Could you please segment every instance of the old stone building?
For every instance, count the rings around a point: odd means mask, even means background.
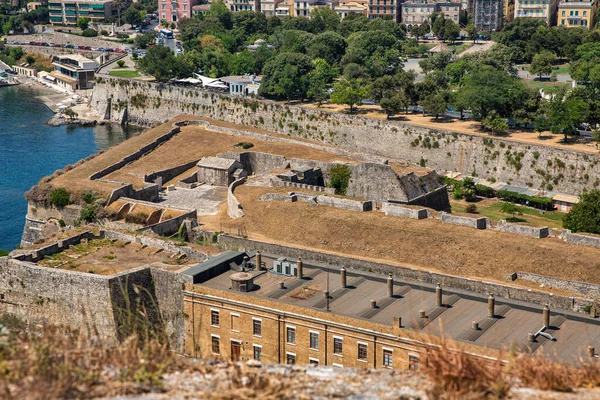
[[[234,181],[234,172],[243,168],[242,164],[234,160],[215,157],[205,157],[198,162],[198,182],[218,186],[227,186]]]

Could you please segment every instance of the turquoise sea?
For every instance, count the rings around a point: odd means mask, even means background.
[[[116,125],[108,125],[93,127],[76,127],[72,126],[50,127],[44,124],[54,113],[41,101],[35,97],[44,94],[39,89],[23,86],[12,87],[0,87],[0,249],[12,250],[19,244],[27,209],[24,193],[44,176],[52,174],[55,170],[60,169],[100,150],[106,149],[125,140],[132,135],[139,133],[140,129],[136,127],[123,127]]]

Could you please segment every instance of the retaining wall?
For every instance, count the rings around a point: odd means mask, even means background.
[[[578,294],[587,298],[596,299],[600,298],[600,285],[584,282],[565,280],[531,273],[525,272],[515,272],[517,279],[521,279],[537,283],[548,287],[562,290]]]
[[[240,218],[244,216],[243,208],[235,196],[233,192],[236,187],[244,183],[247,178],[243,177],[231,183],[228,188],[227,203],[228,201],[228,216],[233,219]]]
[[[484,217],[477,218],[473,217],[460,216],[449,214],[445,212],[439,212],[438,216],[444,224],[449,224],[465,226],[470,227],[477,229],[486,229],[488,225],[488,219]]]
[[[412,208],[404,207],[388,202],[384,202],[382,205],[382,210],[386,216],[394,216],[410,218],[415,219],[424,219],[428,218],[428,213],[427,209],[416,209]]]
[[[107,239],[136,243],[150,247],[162,249],[178,254],[185,254],[190,259],[200,262],[206,260],[207,256],[203,253],[196,250],[189,246],[182,246],[175,242],[147,236],[143,235],[133,235],[115,231],[105,230],[101,230],[100,233],[102,235]]]
[[[187,113],[271,131],[294,138],[305,138],[335,146],[340,150],[352,153],[359,152],[375,157],[406,161],[413,164],[420,164],[432,169],[454,171],[482,178],[537,188],[552,183],[555,191],[576,194],[592,185],[600,184],[600,156],[596,154],[527,143],[521,143],[494,137],[464,134],[451,131],[453,124],[439,124],[434,128],[420,127],[397,121],[389,121],[353,115],[326,112],[318,109],[226,96],[191,88],[183,88],[165,85],[105,77],[96,85],[91,104],[102,115],[111,99],[114,107],[119,101],[128,104],[133,95],[142,94],[146,96],[145,104],[129,105],[129,115],[132,120],[149,124],[162,122],[182,113]],[[242,132],[246,137],[251,135],[247,132]]]
[[[318,204],[332,207],[346,210],[357,211],[372,211],[374,207],[372,201],[363,201],[347,199],[329,196],[323,195],[318,195],[317,198],[317,202]]]
[[[504,220],[499,220],[496,227],[499,231],[537,238],[545,238],[550,235],[550,231],[548,227],[533,227],[521,225],[516,224],[508,223]]]
[[[283,181],[279,179],[275,178],[271,178],[270,182],[271,186],[276,187],[288,187],[292,188],[309,190],[319,192],[323,192],[331,194],[335,194],[335,189],[322,186],[309,185],[293,182]]]
[[[569,230],[563,230],[561,234],[561,238],[563,238],[567,243],[586,246],[600,248],[600,236],[594,236],[577,233],[573,233]]]
[[[249,250],[258,250],[264,253],[293,258],[301,257],[303,260],[317,262],[386,275],[390,273],[402,280],[409,280],[434,284],[440,283],[444,286],[479,293],[493,293],[498,296],[518,300],[526,301],[538,304],[547,304],[551,307],[573,310],[577,310],[586,305],[590,304],[591,300],[555,295],[474,279],[465,278],[409,268],[374,262],[309,250],[268,243],[221,234],[218,239],[219,243],[227,247],[235,248],[240,251]]]
[[[69,248],[72,245],[76,245],[80,243],[83,238],[91,240],[102,237],[102,235],[96,237],[91,231],[86,231],[79,234],[62,239],[43,247],[28,251],[23,252],[19,252],[13,256],[11,254],[11,258],[22,261],[36,262],[44,258],[45,256],[53,254]]]
[[[161,185],[167,182],[188,170],[194,167],[199,161],[198,159],[180,165],[175,167],[166,169],[159,171],[154,172],[150,174],[144,176],[144,182],[151,183],[155,183],[156,179],[161,178]]]
[[[132,184],[128,184],[123,186],[112,191],[108,201],[107,206],[111,204],[122,197],[125,197],[136,200],[152,202],[158,199],[160,190],[160,185],[156,184],[152,184],[143,188],[139,189],[134,189]]]
[[[151,231],[161,236],[170,236],[176,233],[179,229],[184,220],[188,219],[197,220],[197,210],[191,210],[186,213],[176,217],[150,225],[140,229],[140,232]]]

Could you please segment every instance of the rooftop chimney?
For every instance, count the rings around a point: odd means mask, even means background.
[[[402,328],[402,318],[400,317],[394,317],[393,321],[393,325],[398,328]]]
[[[490,293],[488,299],[488,318],[494,318],[495,316],[495,300],[493,294]]]
[[[255,258],[256,269],[258,270],[262,270],[262,256],[259,250],[258,252],[257,250]]]
[[[588,346],[587,349],[587,353],[589,357],[594,358],[595,356],[595,348],[592,346]]]
[[[443,303],[442,296],[442,288],[440,284],[438,284],[436,288],[436,303],[437,307],[442,307]]]
[[[340,271],[340,283],[341,287],[345,288],[347,285],[347,280],[346,271],[345,267],[342,267]]]
[[[377,307],[376,302],[376,300],[372,300],[374,299],[370,300],[370,304],[371,308],[375,308]]]
[[[285,289],[285,283],[283,282],[279,282],[279,288],[281,289]]]
[[[472,323],[472,329],[475,330],[479,330],[479,326],[478,322],[474,321]]]
[[[297,277],[300,279],[304,278],[303,277],[303,262],[301,258],[298,258],[297,263]]]
[[[393,289],[394,283],[392,275],[392,273],[389,273],[389,275],[387,279],[387,296],[389,297],[393,297]]]
[[[528,336],[528,342],[532,342],[531,343],[535,342],[535,334],[531,333],[529,333]]]
[[[545,327],[549,327],[550,325],[550,311],[548,305],[549,304],[546,304],[543,309],[543,326]]]
[[[424,310],[420,310],[419,313],[419,318],[426,318],[426,311]]]

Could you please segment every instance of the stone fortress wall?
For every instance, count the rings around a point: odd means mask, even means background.
[[[574,194],[600,185],[599,155],[532,144],[519,143],[502,139],[457,133],[442,128],[453,126],[441,124],[439,129],[430,129],[404,123],[322,111],[317,109],[283,105],[274,102],[245,99],[207,92],[191,88],[182,88],[161,84],[139,82],[100,76],[90,104],[100,114],[118,118],[126,108],[130,122],[150,125],[162,122],[182,113],[186,113],[267,130],[294,137],[312,139],[350,151],[367,153],[392,160],[402,160],[439,170],[457,171],[461,173],[533,188],[553,186],[553,190]]]

